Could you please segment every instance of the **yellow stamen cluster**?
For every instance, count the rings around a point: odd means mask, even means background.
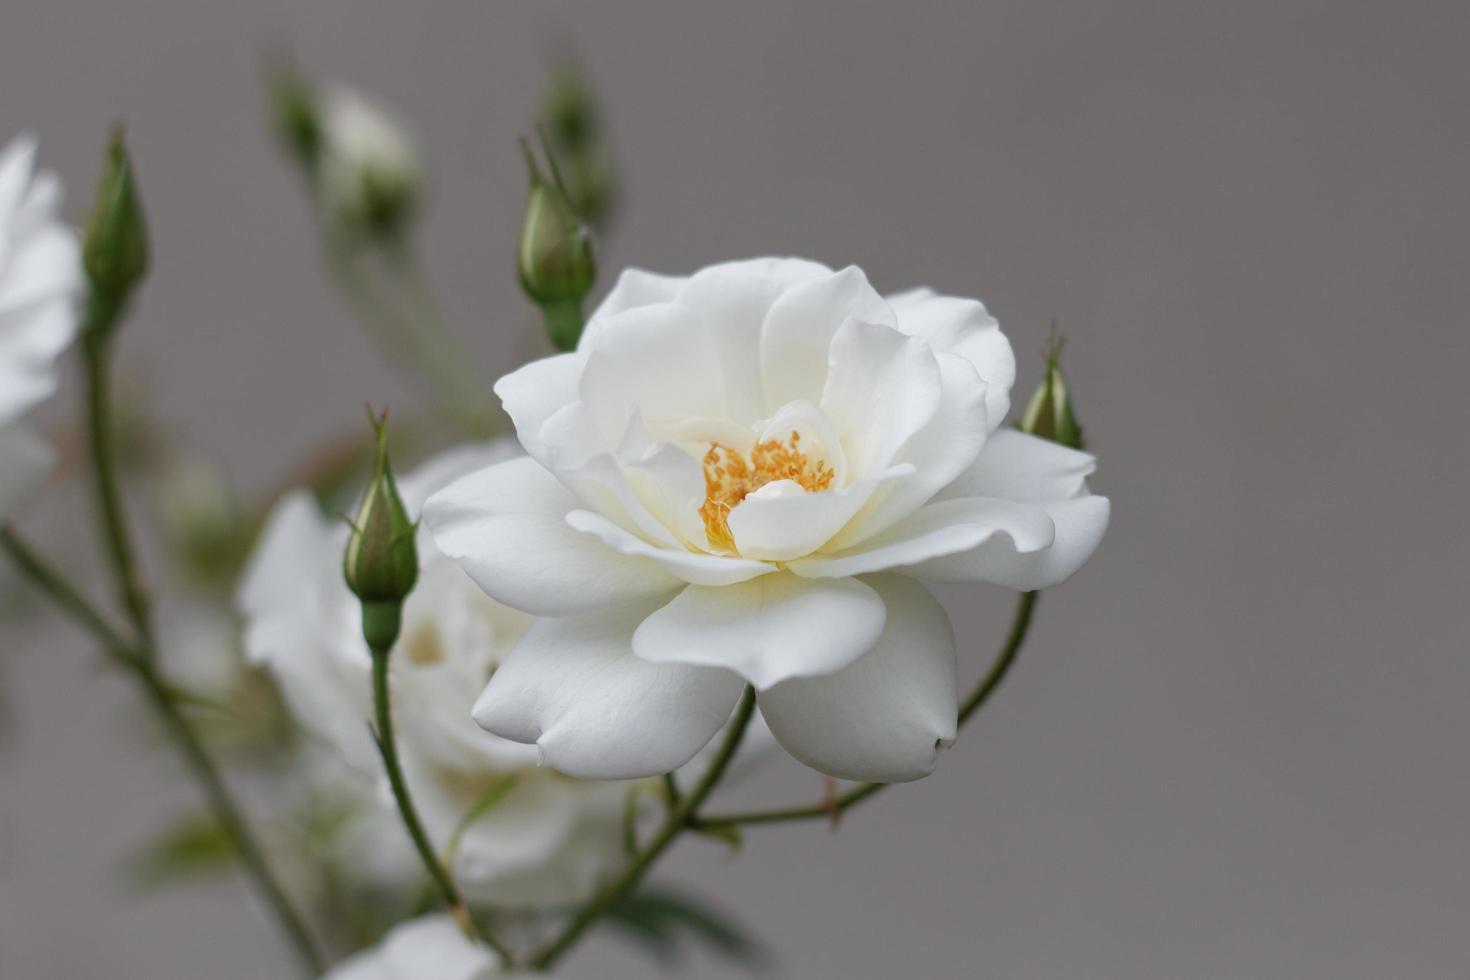
[[[706,499],[700,510],[710,547],[717,552],[737,553],[728,522],[730,511],[750,494],[770,483],[783,480],[793,481],[810,493],[829,489],[834,477],[834,470],[825,462],[812,460],[799,449],[800,433],[792,432],[786,442],[768,440],[753,446],[748,458],[737,450],[712,442],[702,461],[706,487]]]

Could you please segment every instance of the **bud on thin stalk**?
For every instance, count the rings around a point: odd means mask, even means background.
[[[370,417],[376,434],[376,452],[372,476],[351,524],[351,532],[344,558],[344,576],[349,587],[362,604],[364,637],[375,653],[389,649],[398,636],[402,604],[413,589],[418,575],[415,525],[409,518],[393,477],[388,457],[385,413],[379,418]]]
[[[145,276],[149,265],[149,247],[146,225],[122,131],[118,128],[111,137],[93,208],[87,223],[83,248],[83,262],[91,288],[93,310],[92,329],[100,329],[112,323],[128,295]]]
[[[595,280],[596,266],[590,231],[578,218],[570,204],[554,158],[549,149],[544,147],[554,180],[548,182],[527,145],[523,140],[522,147],[527,163],[530,187],[517,255],[517,271],[523,290],[543,310],[551,340],[561,350],[574,350],[583,325],[582,305]]]

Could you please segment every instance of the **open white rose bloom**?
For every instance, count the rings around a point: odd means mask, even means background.
[[[75,234],[58,219],[63,190],[55,173],[34,171],[35,139],[20,135],[0,151],[0,519],[4,518],[47,474],[54,460],[51,448],[36,431],[19,418],[50,395],[58,385],[56,360],[75,336],[77,326],[76,296],[81,280],[79,249]]]
[[[489,599],[421,533],[418,540],[421,575],[404,609],[402,634],[391,658],[390,682],[404,772],[428,831],[441,853],[466,814],[498,786],[509,787],[467,827],[458,846],[454,874],[469,898],[501,906],[538,907],[581,901],[626,861],[621,838],[621,816],[627,788],[620,784],[575,780],[538,765],[535,749],[484,733],[470,718],[474,698],[531,622],[530,616]],[[270,668],[299,722],[369,780],[382,781],[382,767],[367,724],[371,714],[371,660],[361,632],[360,606],[343,581],[341,562],[348,530],[344,522],[324,516],[308,493],[299,491],[283,499],[271,516],[244,577],[238,603],[245,620],[247,655]],[[355,839],[392,842],[394,849],[356,855],[366,878],[421,874],[399,821],[393,799],[385,787],[375,795],[381,814],[354,829]],[[425,464],[400,483],[407,507],[416,514],[426,493],[467,470],[517,452],[513,442],[506,440],[486,448],[453,451]]]
[[[503,970],[492,953],[468,940],[448,915],[438,915],[411,921],[398,926],[377,946],[357,954],[338,964],[321,980],[489,980],[493,978],[540,977],[550,979],[546,973],[530,974]]]
[[[883,298],[856,267],[835,271],[807,260],[760,259],[710,266],[685,279],[628,270],[590,319],[577,351],[529,364],[495,386],[529,456],[486,466],[430,496],[422,514],[438,546],[499,602],[538,616],[474,705],[477,722],[505,739],[536,744],[549,765],[577,777],[626,778],[669,772],[690,759],[724,723],[748,682],[777,741],[805,764],[837,777],[898,782],[926,775],[956,731],[956,644],[948,617],[923,582],[988,582],[1026,591],[1058,585],[1095,550],[1109,521],[1109,501],[1088,491],[1093,457],[1003,427],[1015,373],[1011,346],[981,303],[918,290]]]

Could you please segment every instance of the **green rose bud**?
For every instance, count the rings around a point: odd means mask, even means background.
[[[551,145],[558,157],[564,171],[566,196],[575,214],[595,230],[604,229],[613,209],[616,188],[613,170],[603,145],[599,113],[591,90],[582,73],[566,67],[555,75],[544,102],[542,112]]]
[[[394,481],[388,457],[385,414],[372,420],[376,436],[376,453],[372,476],[351,525],[351,532],[344,558],[344,576],[349,587],[362,603],[364,637],[374,650],[387,650],[397,638],[401,606],[414,587],[419,572],[415,538],[416,526],[409,518]]]
[[[547,182],[528,147],[523,141],[522,147],[528,166],[530,187],[517,255],[517,271],[523,290],[544,311],[549,335],[558,349],[568,351],[575,348],[583,326],[582,303],[595,281],[596,267],[590,231],[578,218],[567,197],[564,184],[553,157],[547,153],[554,180]]]
[[[1046,357],[1046,367],[1042,382],[1030,400],[1018,424],[1021,431],[1077,449],[1083,448],[1084,443],[1081,429],[1074,417],[1069,389],[1060,367],[1061,341],[1054,339],[1049,345]]]
[[[149,265],[149,250],[146,226],[123,136],[119,128],[111,137],[93,209],[87,222],[83,250],[83,262],[91,287],[94,302],[115,309],[121,305],[129,293],[145,276]]]
[[[588,89],[580,72],[570,69],[564,69],[557,73],[547,94],[543,112],[553,144],[566,154],[573,155],[582,153],[589,149],[598,136],[598,120]]]
[[[309,172],[315,169],[320,154],[322,139],[322,127],[315,94],[307,80],[295,71],[286,68],[271,79],[272,108],[275,128],[283,144]]]

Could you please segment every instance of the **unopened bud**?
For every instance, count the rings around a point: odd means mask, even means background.
[[[146,225],[123,135],[119,128],[111,137],[93,208],[88,220],[83,249],[83,261],[95,301],[116,308],[145,276],[149,265],[149,251]]]
[[[387,112],[357,91],[336,85],[328,89],[316,102],[320,138],[316,176],[323,207],[330,218],[343,228],[383,238],[396,238],[403,233],[412,217],[420,196],[421,168],[416,151],[402,126]]]
[[[1047,351],[1045,372],[1041,383],[1025,409],[1018,426],[1024,432],[1077,449],[1084,448],[1082,432],[1073,413],[1070,391],[1060,367],[1061,341],[1053,339]]]
[[[566,67],[555,75],[543,105],[542,116],[547,127],[550,145],[558,155],[566,177],[565,192],[574,212],[591,227],[602,230],[612,212],[616,190],[612,167],[603,144],[599,114],[592,91],[581,72]]]
[[[351,525],[351,531],[344,559],[344,576],[350,589],[362,603],[364,636],[372,648],[386,650],[397,637],[401,607],[415,585],[418,573],[416,529],[397,490],[388,457],[385,414],[372,420],[376,436],[376,452],[372,475]]]
[[[293,70],[287,69],[276,74],[271,81],[272,108],[275,128],[282,142],[309,172],[315,172],[321,148],[322,134],[316,97],[307,79]]]
[[[544,310],[551,341],[561,350],[574,350],[582,328],[582,303],[595,281],[596,267],[590,231],[578,218],[569,201],[554,159],[548,154],[553,180],[549,182],[542,173],[527,145],[522,143],[529,172],[530,189],[517,254],[517,270],[523,291]]]

